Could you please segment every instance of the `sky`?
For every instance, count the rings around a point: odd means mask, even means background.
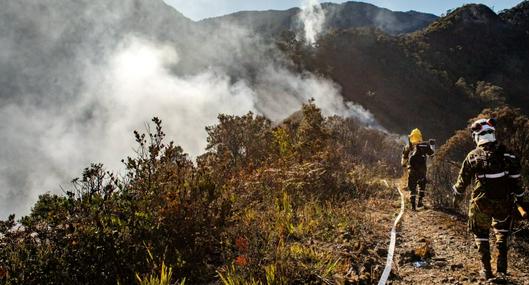
[[[294,7],[300,7],[301,0],[163,0],[168,4],[173,6],[187,17],[196,20],[223,15],[243,10],[266,10],[270,9],[283,10]],[[364,0],[363,2],[371,3],[375,5],[397,11],[407,11],[412,10],[440,15],[444,13],[449,9],[456,8],[464,4],[473,3],[482,3],[492,8],[497,12],[514,6],[523,0],[490,0],[484,1],[438,0]],[[334,1],[324,0],[321,2],[329,2],[342,3],[347,1]]]

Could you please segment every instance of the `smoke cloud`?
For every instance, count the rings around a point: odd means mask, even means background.
[[[302,24],[304,33],[304,38],[309,45],[314,45],[316,41],[318,36],[322,31],[324,26],[325,20],[325,14],[319,1],[320,0],[302,0],[301,11],[299,18]]]
[[[148,8],[147,12],[159,16],[156,9],[171,9],[167,7],[138,7],[132,2],[115,3],[103,1],[87,2],[88,7],[77,24],[70,15],[73,8],[71,3],[51,11],[64,21],[59,25],[70,28],[57,29],[36,11],[31,14],[21,6],[7,7],[13,17],[21,19],[15,27],[0,28],[0,68],[5,77],[0,82],[0,138],[3,143],[0,153],[0,219],[11,213],[27,214],[39,195],[48,191],[58,193],[91,162],[102,162],[111,171],[122,171],[121,158],[133,154],[134,143],[132,130],[145,130],[145,123],[155,116],[162,119],[169,140],[173,140],[193,156],[203,153],[206,143],[205,126],[216,124],[218,113],[241,115],[251,111],[277,121],[287,117],[309,99],[313,97],[326,115],[354,116],[370,125],[377,125],[373,116],[360,106],[344,102],[335,83],[310,73],[293,73],[286,66],[285,60],[274,48],[241,27],[227,26],[217,27],[213,30],[199,30],[189,21],[179,18],[179,30],[163,31],[163,37],[156,33],[159,27],[166,27],[168,19],[179,15],[163,10],[165,14],[147,25],[149,29],[135,27],[128,13],[141,14]],[[110,13],[104,12],[107,4],[119,6]],[[41,27],[46,25],[51,26],[50,31]],[[14,33],[23,26],[22,32]]]

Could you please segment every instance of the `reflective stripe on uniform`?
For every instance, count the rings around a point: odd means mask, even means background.
[[[484,242],[489,242],[489,239],[487,238],[475,238],[475,241]]]
[[[509,230],[501,229],[496,230],[496,229],[493,231],[502,233],[506,233],[511,232]]]
[[[521,174],[512,174],[514,175],[509,175],[509,178],[520,178],[521,176]]]
[[[525,192],[523,192],[519,194],[511,193],[514,195],[518,198],[523,197],[525,194]]]
[[[516,157],[516,156],[506,153],[504,153],[505,158],[506,157],[509,157],[513,159],[517,158]]]
[[[504,220],[496,220],[496,222],[501,223],[506,222],[510,217],[511,216],[507,216]]]
[[[488,178],[492,179],[499,178],[503,177],[507,175],[507,172],[501,172],[499,173],[491,174],[487,174],[477,175],[478,178]]]

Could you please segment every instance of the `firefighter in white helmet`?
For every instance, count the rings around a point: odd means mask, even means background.
[[[508,238],[510,231],[514,203],[516,198],[522,198],[524,191],[521,184],[520,163],[517,157],[507,150],[504,146],[497,143],[495,132],[496,121],[492,119],[480,119],[471,124],[471,132],[476,148],[469,153],[463,163],[456,183],[453,188],[456,205],[461,198],[466,188],[474,181],[469,207],[469,227],[475,238],[482,265],[482,277],[489,279],[494,277],[491,266],[491,258],[489,240],[489,230],[493,228],[496,239],[496,246],[498,253],[496,268],[498,275],[505,275],[507,271],[507,264]]]

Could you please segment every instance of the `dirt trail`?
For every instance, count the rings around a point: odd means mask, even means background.
[[[425,208],[413,213],[408,205],[400,225],[397,238],[397,246],[392,274],[387,284],[491,284],[480,280],[478,272],[480,265],[472,236],[468,233],[465,218],[429,209],[428,204]],[[510,249],[509,263],[509,284],[529,284],[529,256],[525,256]],[[418,264],[418,256],[423,256],[426,263]]]

